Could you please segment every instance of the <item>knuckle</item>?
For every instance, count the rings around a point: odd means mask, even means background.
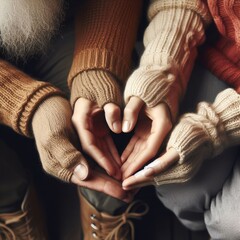
[[[136,111],[136,109],[131,109],[133,108],[126,107],[124,111],[125,116],[126,115],[130,115],[129,116],[135,115]]]
[[[118,107],[113,107],[108,109],[107,109],[106,113],[111,116],[115,116],[114,115],[120,114],[120,111]]]
[[[73,124],[75,125],[78,121],[78,119],[76,114],[73,114],[71,118]]]

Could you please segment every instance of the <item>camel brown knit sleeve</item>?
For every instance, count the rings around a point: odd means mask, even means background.
[[[63,95],[60,91],[52,86],[48,83],[37,81],[28,76],[10,64],[0,59],[0,123],[9,126],[17,132],[24,135],[28,136],[32,136],[31,127],[31,120],[35,110],[45,99],[51,96],[56,95]]]
[[[107,102],[115,102],[120,104],[121,100],[120,88],[123,87],[125,81],[129,73],[131,66],[131,58],[132,52],[135,42],[141,11],[141,1],[115,0],[88,0],[81,3],[77,12],[76,25],[76,32],[75,49],[73,61],[68,80],[72,93],[72,104],[78,97],[84,97],[96,101],[100,106]]]
[[[127,103],[131,96],[138,96],[146,103],[148,107],[153,107],[162,101],[167,102],[172,112],[173,118],[176,114],[179,102],[184,94],[186,87],[197,53],[197,46],[201,44],[205,38],[205,26],[212,20],[207,8],[203,2],[199,0],[153,0],[150,4],[148,15],[150,22],[144,34],[144,43],[145,49],[142,55],[139,68],[135,70],[128,80],[125,90],[125,100]]]
[[[198,170],[204,160],[211,158],[219,154],[228,147],[240,144],[240,95],[233,89],[229,88],[218,94],[213,104],[202,102],[198,105],[198,109],[197,113],[189,113],[184,115],[174,129],[167,145],[167,149],[174,148],[179,153],[180,159],[178,163],[162,174],[155,178],[156,183],[160,185],[160,184],[172,182],[184,182],[191,178]]]

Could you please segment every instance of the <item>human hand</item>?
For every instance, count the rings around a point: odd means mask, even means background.
[[[227,147],[238,145],[240,141],[240,128],[238,123],[240,118],[239,110],[240,102],[240,98],[238,93],[232,89],[226,89],[218,94],[213,104],[205,102],[199,102],[196,113],[187,113],[182,116],[181,117],[178,124],[174,128],[167,144],[166,153],[148,165],[142,170],[127,179],[123,183],[123,189],[128,190],[137,187],[151,184],[155,184],[159,185],[169,183],[185,182],[192,178],[197,172],[201,166],[204,160],[210,159],[219,154]]]
[[[103,109],[99,107],[96,103],[84,98],[79,98],[75,103],[74,108],[74,112],[72,118],[73,123],[76,130],[79,136],[81,143],[82,149],[90,156],[111,176],[119,180],[121,179],[121,170],[120,172],[121,161],[118,152],[114,143],[111,136],[110,129],[116,133],[121,133],[121,113],[120,109],[117,105],[112,103],[108,103],[104,105]]]
[[[33,116],[32,127],[37,147],[44,170],[48,173],[64,181],[70,182],[70,181],[80,186],[87,187],[94,190],[100,191],[124,201],[128,201],[132,197],[131,194],[123,190],[121,186],[121,183],[113,179],[105,174],[100,172],[94,168],[90,168],[86,159],[77,148],[78,138],[71,121],[72,113],[71,107],[67,100],[61,97],[51,97],[43,102],[38,108]]]
[[[131,97],[124,110],[123,123],[123,132],[129,132],[136,126],[134,134],[126,148],[123,152],[121,158],[122,162],[124,162],[121,169],[123,175],[123,179],[125,179],[134,173],[146,164],[150,160],[156,155],[167,134],[168,134],[172,127],[171,119],[168,107],[165,103],[161,103],[154,107],[150,108],[145,106],[143,101],[137,97]]]
[[[137,172],[133,175],[124,180],[122,184],[124,190],[130,190],[141,187],[151,185],[155,185],[156,183],[154,179],[157,176],[168,169],[171,166],[179,160],[179,155],[175,149],[171,148],[161,156],[149,164],[144,167],[144,169]]]

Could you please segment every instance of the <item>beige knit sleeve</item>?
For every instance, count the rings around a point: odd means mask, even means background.
[[[155,178],[156,183],[160,185],[160,184],[172,182],[184,182],[191,178],[197,171],[205,159],[211,158],[219,154],[228,147],[240,144],[240,95],[233,89],[229,88],[218,94],[213,104],[202,102],[198,105],[198,110],[196,114],[192,113],[185,114],[181,117],[180,121],[174,129],[167,145],[167,149],[174,148],[180,154],[180,159],[178,163],[162,174]]]
[[[0,59],[0,123],[9,126],[17,132],[26,136],[32,136],[31,123],[32,118],[35,111],[40,104],[47,98],[51,96],[62,96],[63,94],[61,91],[47,83],[39,81],[34,80],[29,76],[20,71],[16,68],[10,64]]]
[[[204,31],[205,27],[211,20],[207,7],[199,0],[155,0],[150,3],[148,14],[150,22],[144,34],[144,43],[145,49],[141,58],[139,68],[133,72],[127,82],[125,90],[125,100],[127,103],[131,96],[139,96],[150,108],[162,101],[169,102],[172,114],[175,115],[174,110],[178,109],[173,104],[178,104],[184,93],[197,53],[197,46],[203,42],[205,37]],[[169,91],[171,91],[171,99],[167,100]]]

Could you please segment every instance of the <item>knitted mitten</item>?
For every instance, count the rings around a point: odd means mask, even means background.
[[[78,98],[82,97],[96,103],[100,107],[104,106],[105,104],[110,102],[115,103],[120,106],[122,105],[122,100],[120,88],[118,84],[114,78],[111,74],[105,71],[99,70],[88,70],[90,71],[85,71],[78,74],[74,79],[72,83],[71,92],[71,103],[73,106]]]
[[[37,147],[43,167],[45,171],[52,175],[57,177],[65,181],[70,181],[74,167],[80,163],[87,167],[87,164],[84,158],[79,151],[78,152],[74,146],[77,140],[72,124],[71,119],[72,114],[71,107],[68,101],[61,97],[56,97],[52,97],[44,101],[39,107],[36,111],[33,117],[32,123],[32,127]]]
[[[179,162],[162,174],[154,178],[157,185],[158,184],[173,182],[184,182],[191,178],[197,171],[201,165],[204,159],[211,158],[221,153],[226,148],[240,143],[240,95],[234,90],[229,88],[218,94],[213,104],[202,102],[198,105],[198,110],[196,114],[190,113],[183,115],[178,124],[174,129],[167,145],[167,149],[174,148],[179,154],[180,158]]]
[[[137,96],[143,100],[148,107],[153,107],[164,100],[169,106],[174,120],[178,109],[178,104],[184,94],[186,87],[197,53],[197,46],[202,43],[205,37],[204,32],[205,24],[210,23],[210,16],[207,8],[200,0],[155,0],[151,2],[148,14],[150,23],[144,34],[144,40],[145,50],[141,58],[140,65],[138,69],[133,72],[127,82],[125,90],[125,100],[127,103],[131,96]]]

